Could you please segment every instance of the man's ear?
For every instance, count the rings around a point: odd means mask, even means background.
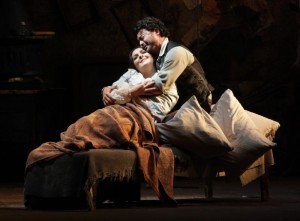
[[[152,31],[155,33],[160,36],[161,36],[160,30],[157,28],[156,28]]]

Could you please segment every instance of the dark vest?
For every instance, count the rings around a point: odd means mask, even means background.
[[[178,78],[176,81],[176,85],[178,90],[179,99],[176,105],[173,110],[177,110],[193,95],[195,95],[198,101],[203,108],[209,112],[210,108],[207,103],[207,98],[213,90],[213,87],[210,85],[205,77],[205,73],[199,61],[194,57],[195,60],[194,63],[187,67]],[[179,46],[183,46],[175,42],[169,41],[166,48],[165,53],[161,56],[157,58],[157,62],[159,63],[157,68],[160,69],[165,59],[166,55],[168,51],[175,47]]]

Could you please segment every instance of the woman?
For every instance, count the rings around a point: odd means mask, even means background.
[[[66,153],[71,154],[81,151],[87,151],[90,149],[113,149],[111,148],[131,149],[137,153],[138,168],[141,169],[145,179],[153,189],[160,199],[174,205],[173,192],[173,184],[174,160],[172,151],[168,148],[164,148],[158,145],[158,133],[152,117],[156,118],[156,114],[161,116],[173,107],[178,97],[174,86],[174,94],[170,95],[162,94],[158,95],[154,95],[148,91],[149,80],[130,86],[130,92],[126,95],[131,97],[131,101],[122,105],[116,104],[107,106],[79,119],[68,127],[67,130],[61,133],[61,140],[57,142],[48,142],[44,143],[37,148],[31,151],[27,159],[26,166],[26,171],[39,162],[41,163],[47,160],[52,159]],[[133,82],[134,77],[142,73],[144,79],[155,75],[155,70],[152,56],[140,48],[136,48],[132,52],[130,57],[137,71],[124,74],[119,80],[119,82]],[[117,88],[117,84],[111,87],[107,87],[107,90]],[[104,95],[103,101],[106,102],[109,97]],[[133,77],[127,81],[125,78],[128,75]],[[159,105],[160,101],[168,103]]]
[[[129,61],[130,67],[127,72],[122,75],[117,81],[112,84],[112,86],[105,87],[102,89],[103,95],[103,102],[106,106],[117,103],[118,104],[123,104],[129,102],[133,99],[137,102],[144,105],[144,106],[152,115],[156,122],[162,122],[163,118],[168,114],[175,105],[179,97],[177,91],[176,85],[174,83],[168,92],[163,94],[160,90],[158,90],[152,78],[157,75],[152,55],[147,52],[140,47],[138,47],[129,52]]]

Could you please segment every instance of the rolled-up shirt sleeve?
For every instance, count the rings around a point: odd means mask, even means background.
[[[179,46],[172,48],[166,55],[163,65],[159,71],[152,78],[155,82],[156,86],[164,93],[166,93],[170,90],[171,86],[177,79],[187,66],[191,65],[194,61],[194,57],[192,53],[183,47]]]

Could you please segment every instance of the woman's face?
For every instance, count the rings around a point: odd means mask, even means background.
[[[150,64],[152,67],[154,64],[153,58],[152,55],[147,52],[144,49],[140,48],[136,48],[132,53],[132,58],[134,65],[138,71],[139,70],[141,73],[145,68],[149,68]]]

